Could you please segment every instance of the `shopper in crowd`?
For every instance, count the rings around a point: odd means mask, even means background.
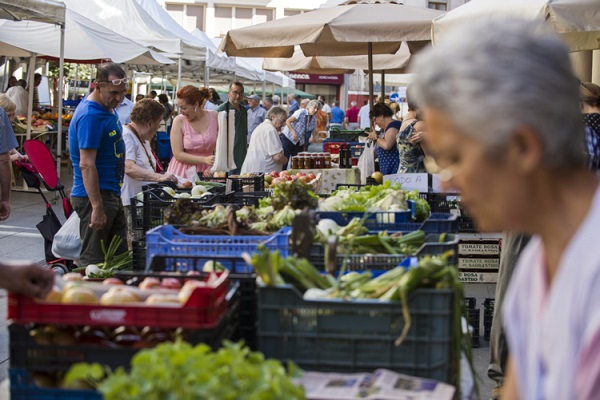
[[[13,87],[17,85],[17,78],[13,76],[10,76],[8,80],[7,86],[5,91],[3,92],[7,92],[11,87]]]
[[[273,96],[272,97],[273,105],[276,106],[280,105],[281,103],[281,101],[280,96],[276,95],[275,95]]]
[[[600,86],[590,82],[580,84],[580,101],[584,122],[587,128],[586,133],[586,152],[588,155],[588,166],[594,170],[600,170]]]
[[[439,172],[445,187],[459,190],[464,204],[482,232],[508,231],[534,235],[520,257],[502,307],[502,314],[510,351],[502,399],[589,399],[598,397],[600,381],[599,347],[600,339],[600,292],[596,289],[600,276],[600,249],[597,245],[597,228],[600,224],[600,194],[598,178],[587,169],[583,146],[585,131],[580,112],[578,87],[564,42],[535,23],[512,19],[483,20],[469,25],[448,36],[442,44],[421,55],[414,66],[418,73],[412,87],[428,124],[428,148],[440,168]]]
[[[395,120],[402,121],[402,118],[400,110],[401,110],[400,105],[396,102],[390,102],[389,106],[392,110],[394,113],[394,117],[393,117]]]
[[[398,173],[419,173],[426,172],[424,164],[425,155],[423,138],[426,136],[425,129],[425,122],[421,120],[418,109],[415,103],[409,95],[409,89],[407,91],[408,112],[401,124],[399,133],[396,138],[400,161]]]
[[[37,263],[29,261],[16,261],[4,260],[0,262],[0,287],[14,293],[22,294],[30,297],[45,298],[52,288],[54,281],[54,273],[51,269],[42,267]]]
[[[326,102],[324,96],[320,95],[318,95],[317,98],[317,100],[321,102],[322,106],[322,110],[324,111],[327,116],[327,124],[328,126],[332,118],[331,109],[331,108]]]
[[[241,105],[244,95],[244,85],[240,82],[235,82],[230,84],[228,95],[228,102],[219,106],[218,111],[231,110],[231,109],[235,110],[235,119],[234,123],[235,127],[234,148],[234,160],[237,168],[229,172],[232,174],[239,174],[240,171],[247,153],[247,137],[248,133],[247,120],[247,109]]]
[[[273,99],[270,97],[265,97],[263,100],[263,106],[267,112],[268,111],[273,107]]]
[[[306,109],[308,104],[310,101],[310,99],[302,99],[300,103],[300,108],[302,109]]]
[[[209,100],[207,101],[215,106],[218,106],[223,103],[223,102],[220,97],[216,90],[213,88],[209,88],[210,96]]]
[[[381,130],[380,134],[373,130],[368,132],[368,138],[377,144],[376,151],[379,162],[379,166],[380,170],[383,175],[394,174],[397,172],[399,164],[398,148],[396,145],[396,139],[400,126],[400,122],[393,119],[393,112],[388,106],[383,103],[376,103],[369,114],[374,126],[378,126]]]
[[[5,110],[12,127],[12,123],[16,117],[15,113],[16,109],[16,104],[10,100],[10,98],[5,94],[0,94],[0,107]],[[28,157],[21,154],[14,147],[9,153],[10,162],[28,160]]]
[[[286,120],[286,125],[282,130],[281,140],[283,147],[285,157],[289,159],[307,148],[309,143],[316,143],[317,139],[316,135],[317,129],[316,113],[321,109],[321,103],[315,100],[311,100],[306,109],[300,109]]]
[[[145,98],[147,97],[142,94],[137,94],[135,100],[136,103]]]
[[[319,102],[321,109],[318,110],[315,116],[316,116],[316,128],[317,132],[323,132],[323,131],[327,132],[328,128],[327,123],[328,125],[328,120],[327,113],[322,109],[324,103],[320,102]]]
[[[26,116],[28,109],[28,93],[25,88],[26,88],[26,81],[22,79],[17,81],[17,84],[9,89],[6,94],[10,99],[10,100],[16,104],[16,115],[21,116]]]
[[[358,125],[360,130],[363,130],[367,128],[371,128],[371,120],[369,116],[370,110],[370,106],[369,102],[365,99],[364,104],[361,108],[360,108],[357,119]]]
[[[185,171],[194,166],[199,174],[207,170],[214,164],[215,158],[213,154],[216,147],[218,131],[218,120],[216,111],[203,109],[204,103],[210,95],[207,88],[198,89],[190,84],[181,88],[177,93],[177,102],[179,109],[179,115],[174,119],[171,132],[171,144],[173,155],[166,172],[186,179]]]
[[[179,182],[173,174],[162,174],[162,167],[156,156],[151,149],[150,142],[154,137],[163,119],[165,109],[160,103],[148,98],[135,103],[131,113],[131,122],[123,127],[123,139],[126,148],[125,159],[125,174],[121,191],[121,198],[127,220],[127,239],[130,250],[133,237],[131,213],[129,207],[131,199],[141,192],[143,186],[153,182]]]
[[[157,96],[157,92],[155,90],[151,90],[148,95],[147,97],[152,99],[155,100],[156,100]]]
[[[39,73],[35,73],[34,76],[33,88],[32,89],[30,84],[27,90],[33,90],[33,104],[32,111],[40,113],[44,113],[44,111],[40,106],[39,93],[38,88],[41,83],[42,79],[42,75]]]
[[[299,108],[299,105],[294,95],[290,93],[290,94],[287,95],[288,109],[288,118],[292,116]]]
[[[122,101],[117,107],[116,109],[118,116],[119,120],[122,126],[123,125],[130,123],[131,121],[130,115],[134,105],[134,103],[125,96]]]
[[[356,100],[351,102],[351,107],[346,111],[345,118],[345,124],[349,130],[357,130],[358,128],[358,115],[360,110],[358,109]]]
[[[257,127],[265,120],[267,112],[265,109],[260,106],[260,98],[257,94],[253,94],[248,97],[249,108],[247,111],[248,117],[247,115],[248,135],[247,140],[249,144],[251,136]]]
[[[336,126],[340,128],[344,128],[345,127],[344,122],[345,116],[345,112],[338,106],[340,106],[340,102],[336,100],[333,104],[333,106],[331,109],[331,115],[330,127]]]
[[[270,109],[266,116],[266,119],[253,131],[250,141],[247,155],[241,170],[242,173],[259,172],[269,173],[275,171],[279,172],[288,163],[288,159],[285,157],[281,140],[279,137],[279,132],[284,125],[287,119],[287,111],[283,108],[278,106]]]
[[[103,262],[104,258],[101,243],[110,244],[114,236],[126,237],[126,221],[120,196],[124,173],[125,145],[122,139],[122,126],[115,111],[116,107],[122,102],[127,90],[128,79],[122,67],[115,63],[105,63],[97,67],[95,90],[77,106],[70,125],[68,136],[71,161],[73,166],[73,187],[71,195],[71,202],[80,219],[80,233],[82,244],[80,260],[82,266]],[[123,242],[117,250],[117,255],[127,251],[127,243]]]
[[[6,220],[10,215],[11,174],[10,159],[10,154],[18,145],[17,141],[15,136],[8,116],[4,109],[0,107],[0,221]]]
[[[165,133],[170,134],[174,113],[174,109],[169,100],[168,96],[164,93],[158,94],[158,99],[159,103],[163,106],[164,110],[162,120],[165,126]]]

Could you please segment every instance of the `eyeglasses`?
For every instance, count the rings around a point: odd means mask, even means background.
[[[231,91],[228,93],[230,93],[235,96],[243,96],[244,94],[243,90],[242,92],[236,91]]]
[[[108,81],[99,81],[99,83],[111,83],[114,85],[128,84],[127,83],[131,80],[128,78],[122,78],[120,79],[115,79]]]
[[[428,173],[433,174],[438,174],[440,181],[444,182],[448,182],[455,177],[459,173],[457,165],[453,164],[445,168],[440,167],[437,163],[434,158],[430,157],[425,157],[423,161],[426,169]]]

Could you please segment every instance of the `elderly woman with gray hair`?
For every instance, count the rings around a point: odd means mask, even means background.
[[[290,117],[287,120],[280,136],[285,156],[289,159],[308,147],[308,143],[317,143],[316,131],[317,123],[315,114],[322,108],[321,103],[316,100],[311,100],[305,109],[299,109]]]
[[[584,129],[580,112],[578,87],[568,56],[568,49],[561,40],[538,25],[514,19],[486,19],[457,30],[438,46],[421,55],[413,67],[418,73],[412,87],[428,126],[428,153],[434,158],[445,186],[459,190],[464,204],[480,229],[487,232],[506,231],[534,235],[521,255],[503,304],[502,315],[510,351],[503,399],[596,399],[600,390],[600,250],[598,244],[598,228],[600,224],[600,194],[598,178],[587,169],[583,146]]]
[[[284,154],[283,147],[279,135],[279,131],[284,125],[287,118],[287,114],[286,110],[279,106],[274,106],[268,112],[265,119],[254,131],[251,137],[246,157],[243,165],[241,169],[241,173],[261,172],[268,173],[282,170],[282,166],[288,162],[288,158]]]

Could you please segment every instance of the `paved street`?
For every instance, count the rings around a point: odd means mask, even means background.
[[[0,259],[4,260],[13,259],[28,259],[36,261],[44,261],[44,253],[43,240],[36,228],[36,224],[40,222],[45,212],[44,202],[39,194],[13,191],[11,197],[11,217],[6,221],[0,223]],[[483,340],[483,324],[480,328],[481,337],[481,347],[474,350],[474,358],[476,370],[479,376],[479,384],[481,391],[480,399],[488,399],[493,385],[486,375],[486,371],[489,360],[489,343]],[[6,293],[0,289],[0,382],[6,379],[9,365],[7,324],[6,317]],[[482,307],[484,298],[493,297],[495,285],[489,284],[471,284],[466,286],[466,296],[477,297],[477,306]],[[57,202],[53,207],[60,220],[64,222],[61,203]],[[68,188],[71,184],[71,177],[67,175],[62,177],[62,181]],[[0,400],[7,395],[1,391],[4,385],[0,385]]]

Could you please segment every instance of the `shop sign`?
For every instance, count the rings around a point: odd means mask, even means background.
[[[496,256],[500,255],[500,246],[498,241],[493,242],[485,242],[475,243],[471,242],[467,243],[459,243],[459,255],[485,255]]]
[[[390,181],[402,184],[401,185],[404,190],[417,190],[422,193],[428,193],[428,173],[406,173],[404,174],[393,174],[384,176],[384,181]]]
[[[460,257],[458,265],[459,269],[489,269],[498,270],[500,263],[500,258],[464,258]]]
[[[466,283],[497,283],[497,276],[498,276],[497,272],[459,272],[459,278],[461,282]]]
[[[296,83],[309,84],[319,84],[338,85],[342,85],[344,82],[344,74],[332,75],[317,74],[295,73],[289,73],[289,78],[294,79]]]

